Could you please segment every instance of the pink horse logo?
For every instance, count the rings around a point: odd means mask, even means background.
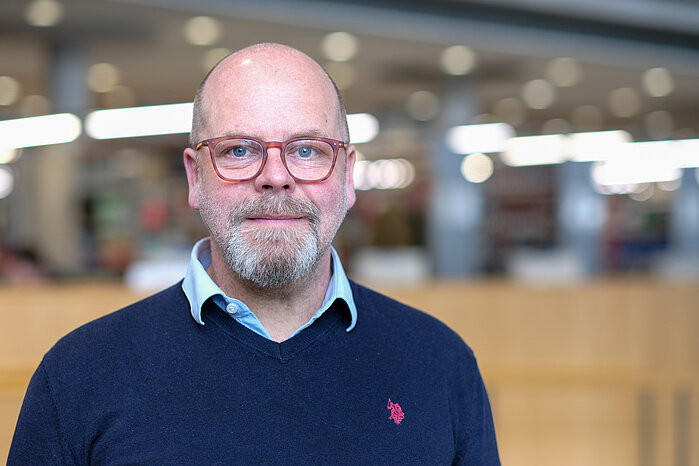
[[[389,419],[393,420],[397,425],[401,423],[405,416],[404,412],[398,403],[393,403],[389,397],[387,408],[392,412]]]

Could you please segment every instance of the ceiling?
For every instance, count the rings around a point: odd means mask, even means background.
[[[581,6],[565,0],[490,1],[378,2],[238,0],[206,0],[198,2],[179,0],[63,0],[65,17],[56,26],[41,28],[28,25],[23,17],[26,1],[0,2],[0,76],[10,76],[21,84],[20,99],[13,105],[0,107],[0,120],[22,116],[21,97],[37,94],[51,99],[57,49],[81,50],[81,67],[103,62],[113,64],[120,72],[119,82],[131,89],[130,105],[160,104],[190,101],[206,71],[201,61],[209,50],[220,47],[234,50],[260,41],[283,42],[306,52],[322,64],[326,64],[321,45],[326,34],[342,29],[356,35],[359,49],[352,62],[356,76],[354,84],[342,91],[349,113],[369,112],[380,118],[382,133],[415,139],[444,124],[469,123],[475,114],[494,114],[497,102],[505,98],[521,99],[523,86],[529,81],[547,77],[547,66],[555,57],[573,57],[581,65],[582,79],[574,87],[556,88],[556,99],[547,109],[526,109],[526,118],[517,127],[518,135],[541,134],[546,122],[556,118],[570,121],[574,111],[584,104],[599,107],[603,116],[599,129],[628,129],[637,140],[652,139],[644,123],[649,112],[663,110],[671,114],[678,137],[695,137],[699,132],[699,32],[699,3],[635,1],[605,3],[593,1]],[[407,98],[417,90],[430,90],[442,98],[442,109],[462,98],[467,110],[462,116],[435,119],[435,123],[414,121],[406,112]],[[465,43],[477,53],[478,65],[469,76],[447,76],[440,68],[440,55],[446,46]],[[210,46],[190,45],[181,32],[186,21],[196,15],[211,15],[222,23],[222,36]],[[652,67],[667,67],[674,81],[674,91],[665,97],[649,97],[642,89],[642,73]],[[609,94],[617,88],[634,88],[640,99],[640,112],[630,117],[615,117],[609,109]],[[85,110],[111,105],[103,94],[86,93]],[[381,144],[381,136],[376,143],[379,151],[391,151],[392,144]]]

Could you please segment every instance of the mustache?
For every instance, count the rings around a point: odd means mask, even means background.
[[[265,215],[286,215],[304,218],[308,219],[312,226],[316,226],[319,222],[320,218],[320,212],[317,206],[308,200],[296,199],[287,194],[266,194],[264,195],[246,199],[235,207],[231,213],[231,219],[234,224],[240,224],[247,218]]]

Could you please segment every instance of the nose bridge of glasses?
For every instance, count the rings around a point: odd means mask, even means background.
[[[286,175],[290,175],[286,162],[284,159],[284,151],[286,146],[286,142],[274,141],[268,141],[264,143],[264,147],[266,154],[265,160],[263,165],[260,169],[260,175],[264,171],[268,171],[271,169],[276,169],[278,163]],[[273,157],[270,153],[270,149],[279,149],[279,157]]]
[[[286,144],[285,142],[277,141],[268,141],[264,143],[266,150],[273,149],[279,149],[280,151],[284,148]]]
[[[268,141],[264,143],[264,148],[267,153],[268,159],[270,154],[270,149],[279,149],[279,155],[280,159],[284,160],[284,154],[286,143],[279,141]]]

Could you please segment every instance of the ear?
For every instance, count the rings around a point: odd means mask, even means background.
[[[356,157],[355,145],[351,145],[346,148],[346,153],[345,182],[345,186],[347,197],[347,209],[351,208],[354,204],[356,200],[356,196],[354,186],[354,178],[353,176]]]
[[[190,207],[197,210],[199,209],[197,197],[199,178],[197,156],[196,151],[190,148],[184,149],[183,157],[188,183],[189,190],[188,201]]]

